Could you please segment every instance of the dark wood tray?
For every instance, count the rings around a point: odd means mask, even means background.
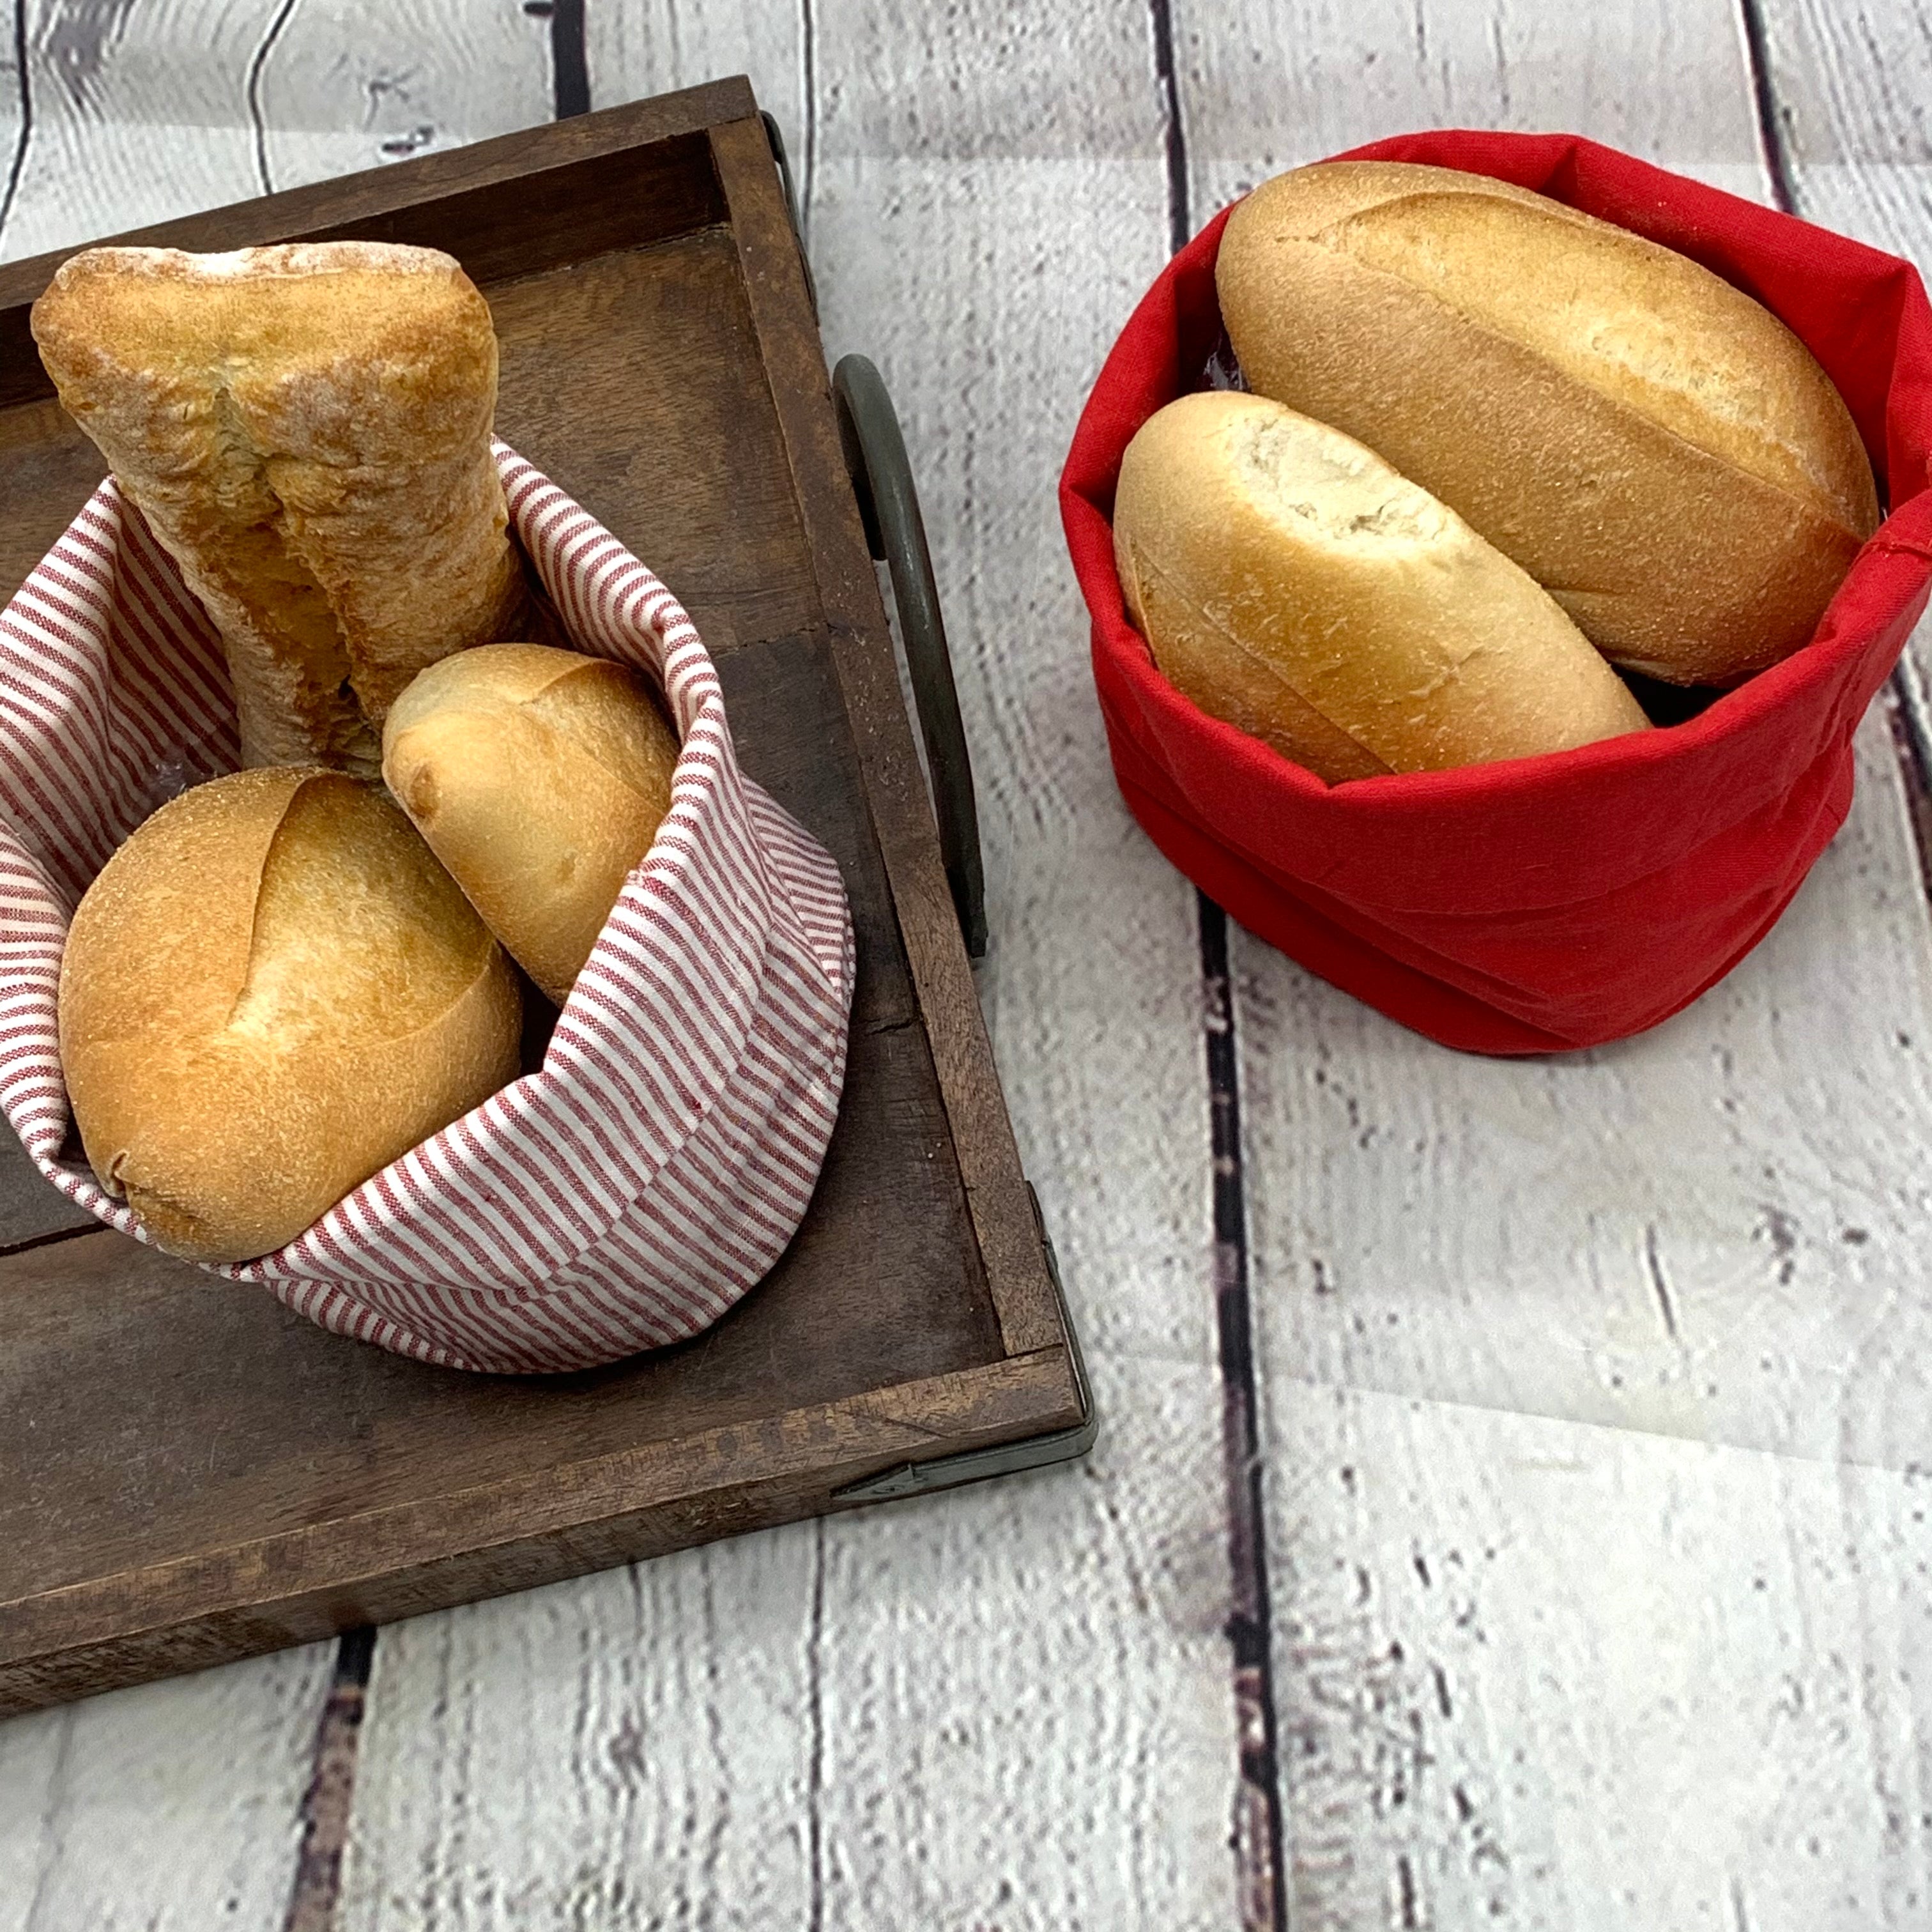
[[[892,648],[784,194],[748,84],[738,79],[173,223],[129,238],[207,250],[295,237],[362,236],[436,245],[456,254],[490,298],[502,347],[500,431],[652,565],[691,608],[718,662],[744,765],[833,852],[852,898],[860,964],[845,1100],[812,1208],[778,1268],[715,1330],[679,1348],[566,1378],[482,1378],[422,1366],[322,1333],[273,1300],[160,1256],[81,1216],[0,1137],[0,1712],[21,1709],[566,1576],[784,1520],[1078,1452],[1091,1439],[1090,1412],[1051,1260],[1001,1100],[899,689]],[[28,334],[28,308],[57,263],[52,256],[0,269],[0,589],[10,594],[86,499],[102,465],[54,403]]]

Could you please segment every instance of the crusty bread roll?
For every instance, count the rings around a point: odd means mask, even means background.
[[[1731,684],[1804,644],[1877,516],[1871,469],[1844,403],[1802,344],[1765,308],[1687,257],[1524,189],[1450,170],[1366,160],[1315,164],[1268,182],[1236,208],[1224,231],[1216,273],[1231,342],[1250,388],[1346,431],[1453,508],[1557,597],[1585,633],[1614,661],[1671,682]]]
[[[235,687],[245,764],[322,761],[374,777],[380,761],[380,725],[389,704],[418,670],[453,650],[514,634],[523,626],[524,584],[490,448],[498,355],[488,306],[453,258],[433,250],[373,242],[286,244],[204,256],[159,249],[91,249],[64,264],[32,310],[32,329],[63,404],[94,441],[222,633]]]
[[[1444,505],[1341,433],[1262,398],[1229,392],[1184,395],[1147,421],[1124,453],[1114,512],[1116,559],[1129,612],[1162,673],[1201,709],[1238,726],[1330,782],[1532,756],[1648,728],[1631,693],[1548,594]]]
[[[544,992],[560,1006],[592,950],[629,872],[644,856],[669,808],[679,742],[639,674],[615,663],[542,645],[504,644],[468,651],[423,671],[391,710],[384,732],[384,775],[395,796],[494,932]]]
[[[520,996],[504,954],[404,817],[372,786],[310,766],[242,772],[200,785],[160,808],[119,848],[87,892],[73,919],[62,966],[58,1012],[62,1069],[88,1157],[104,1186],[136,1208],[163,1247],[196,1261],[237,1261],[284,1245],[369,1176],[517,1076]]]

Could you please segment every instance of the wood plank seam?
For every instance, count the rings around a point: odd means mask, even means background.
[[[1786,117],[1778,100],[1761,0],[1737,0],[1750,70],[1754,102],[1761,148],[1775,205],[1786,214],[1797,212],[1797,199],[1790,166]]]
[[[1228,1622],[1239,1764],[1233,1844],[1244,1932],[1286,1932],[1287,1903],[1263,1498],[1264,1460],[1261,1451],[1250,1294],[1239,1091],[1239,1058],[1229,977],[1227,915],[1205,892],[1197,892],[1209,1096],[1217,1351],[1222,1384],[1223,1454],[1231,1594]],[[1178,254],[1192,237],[1190,172],[1176,70],[1170,0],[1148,0],[1155,75],[1162,106],[1170,251]]]
[[[1263,1474],[1250,1306],[1237,1049],[1225,913],[1203,893],[1198,896],[1210,1099],[1217,1350],[1222,1383],[1222,1430],[1232,1591],[1227,1631],[1232,1652],[1239,1765],[1234,1840],[1244,1932],[1286,1932],[1286,1898],[1262,1485]]]
[[[1932,904],[1932,733],[1928,733],[1922,693],[1916,688],[1909,650],[1894,668],[1882,694],[1884,711],[1904,783],[1922,890]],[[1786,214],[1802,214],[1802,194],[1792,164],[1790,135],[1792,110],[1779,100],[1762,0],[1738,0],[1740,20],[1748,55],[1760,140],[1775,205]]]
[[[561,120],[589,112],[591,106],[586,36],[585,0],[548,0],[554,92],[554,118]]]
[[[1174,58],[1171,0],[1149,0],[1156,83],[1162,104],[1171,253],[1179,254],[1191,238],[1191,217],[1187,158]]]
[[[352,1806],[358,1738],[365,1708],[376,1636],[374,1628],[366,1625],[344,1633],[339,1646],[330,1686],[319,1718],[310,1776],[301,1806],[303,1828],[283,1932],[326,1932],[334,1920],[342,1861]]]
[[[9,1257],[98,1232],[100,1223],[91,1221],[60,1226],[50,1230],[6,1244],[4,1252]]]
[[[808,1912],[806,1932],[824,1932],[826,1896],[824,1804],[826,1739],[824,1718],[824,1594],[826,1570],[825,1520],[822,1515],[814,1520],[810,1612],[806,1642],[807,1706],[809,1729],[807,1792]]]
[[[1905,788],[1922,888],[1932,904],[1932,744],[1928,744],[1925,722],[1925,695],[1920,685],[1910,651],[1897,665],[1883,692],[1882,702],[1894,749],[1906,781]]]
[[[3,237],[16,202],[33,128],[33,107],[28,58],[27,11],[28,0],[15,0],[13,26],[13,41],[20,122],[3,196],[0,194],[0,237]]]
[[[262,103],[261,86],[267,63],[294,9],[296,0],[282,0],[251,56],[246,71],[244,93],[251,124],[256,175],[262,194],[272,194],[274,186],[268,160],[268,130]]]

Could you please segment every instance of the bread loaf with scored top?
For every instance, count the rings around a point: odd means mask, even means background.
[[[647,852],[669,808],[680,742],[641,674],[625,665],[548,646],[505,643],[465,652],[425,670],[391,710],[384,731],[384,774],[394,796],[502,944],[549,998],[561,1005],[592,951],[629,873]]]
[[[196,1261],[236,1262],[284,1245],[370,1175],[517,1076],[521,999],[503,952],[404,816],[376,788],[342,774],[311,767],[243,771],[199,786],[159,809],[116,851],[80,902],[62,956],[58,1010],[62,1069],[87,1156],[104,1187],[135,1208],[162,1246]]]
[[[1765,308],[1685,256],[1520,187],[1450,170],[1385,161],[1318,163],[1264,183],[1230,215],[1219,250],[1216,285],[1229,338],[1250,388],[1353,436],[1448,506],[1549,590],[1612,661],[1675,683],[1734,683],[1805,644],[1878,514],[1871,468],[1845,404],[1802,343]]]
[[[1144,423],[1125,452],[1114,502],[1114,553],[1128,611],[1162,674],[1202,710],[1247,731],[1330,782],[1534,755],[1648,728],[1644,713],[1619,678],[1546,593],[1449,509],[1351,438],[1263,398],[1234,392],[1204,392],[1173,401]]]
[[[94,248],[67,261],[32,309],[32,330],[63,404],[94,442],[220,632],[233,680],[245,764],[320,761],[374,777],[380,764],[380,726],[391,702],[419,669],[450,652],[526,629],[524,583],[490,447],[498,356],[488,304],[452,257],[430,250],[368,242],[287,244],[208,256],[149,248]]]

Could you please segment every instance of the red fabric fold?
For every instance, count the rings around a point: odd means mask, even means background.
[[[1763,302],[1804,341],[1846,398],[1893,512],[1861,552],[1810,645],[1681,724],[1538,758],[1330,786],[1251,737],[1201,712],[1162,678],[1126,617],[1113,562],[1111,512],[1122,453],[1139,424],[1168,400],[1196,387],[1221,334],[1213,278],[1225,210],[1175,257],[1136,309],[1102,368],[1078,425],[1060,484],[1068,546],[1092,619],[1093,668],[1118,778],[1133,814],[1172,861],[1252,932],[1391,1017],[1450,1046],[1502,1054],[1583,1048],[1642,1030],[1682,1009],[1722,976],[1768,932],[1850,809],[1854,729],[1902,650],[1932,583],[1932,310],[1910,263],[1576,137],[1447,131],[1396,137],[1342,156],[1426,162],[1506,178],[1683,251]]]

